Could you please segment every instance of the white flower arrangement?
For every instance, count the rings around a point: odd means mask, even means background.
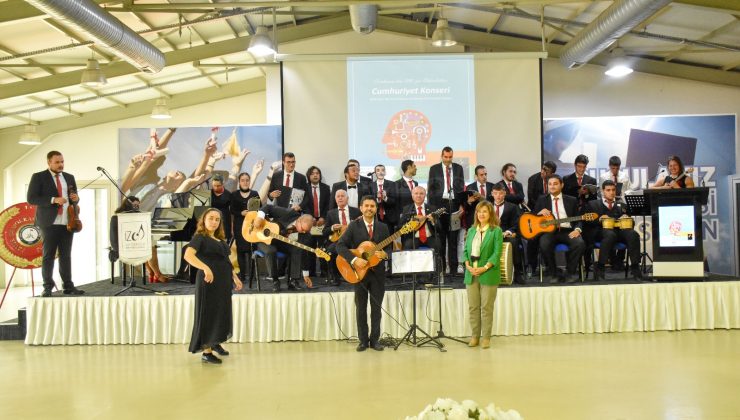
[[[454,400],[447,398],[438,398],[433,405],[427,405],[417,416],[411,417],[406,417],[405,420],[467,420],[471,419],[484,420],[523,420],[523,418],[517,411],[512,409],[505,411],[501,408],[496,406],[492,403],[483,408],[479,407],[477,403],[471,400],[464,400],[460,403]]]

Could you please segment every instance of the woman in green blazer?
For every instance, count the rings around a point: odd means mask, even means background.
[[[464,256],[464,261],[466,269],[464,280],[468,296],[470,325],[472,330],[472,336],[468,346],[475,347],[480,344],[482,348],[489,348],[492,328],[494,302],[496,298],[498,285],[500,281],[500,257],[503,245],[503,236],[498,219],[490,202],[483,200],[476,206],[474,225],[468,229],[465,243]]]

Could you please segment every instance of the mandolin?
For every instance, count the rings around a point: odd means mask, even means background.
[[[276,223],[265,221],[264,226],[260,229],[254,228],[254,222],[257,217],[258,211],[249,211],[245,216],[243,226],[247,229],[242,231],[244,238],[247,242],[254,243],[259,242],[269,244],[275,239],[289,244],[308,252],[313,253],[326,261],[330,261],[330,255],[322,249],[309,247],[301,243],[279,234],[280,226]]]
[[[331,242],[335,242],[343,235],[346,230],[348,225],[342,225],[338,230],[334,231],[330,234],[329,239]]]
[[[559,225],[563,223],[567,223],[577,221],[593,221],[599,218],[598,213],[585,213],[584,215],[564,218],[560,219],[555,219],[552,215],[546,216],[527,213],[521,215],[519,222],[519,226],[521,234],[525,239],[531,239],[543,233],[554,232]]]

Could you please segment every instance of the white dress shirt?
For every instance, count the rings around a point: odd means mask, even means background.
[[[68,221],[68,215],[67,210],[69,206],[68,190],[68,186],[62,172],[59,172],[59,178],[62,189],[62,197],[67,199],[67,202],[63,204],[62,209],[62,213],[57,215],[53,223],[55,225],[67,225]],[[52,181],[56,189],[56,174],[50,170],[49,171],[52,177]],[[54,199],[58,197],[56,196],[51,199],[51,203],[54,203]]]
[[[551,194],[552,206],[551,211],[553,216],[557,219],[561,219],[569,217],[565,209],[563,201],[563,197],[562,193],[557,196],[552,196]],[[560,226],[562,228],[570,228],[572,227],[570,223],[561,223]],[[557,197],[557,201],[555,200]]]
[[[454,169],[451,164],[449,167],[450,169],[450,176],[449,180],[450,190],[447,189],[447,181],[448,183],[447,174],[447,167],[442,163],[443,183],[443,193],[442,198],[451,200],[454,199],[454,193],[453,189],[454,183]]]

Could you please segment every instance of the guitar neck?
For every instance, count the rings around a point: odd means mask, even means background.
[[[276,233],[270,232],[270,236],[275,239],[285,242],[301,249],[312,253],[316,253],[315,249],[307,246],[289,238]]]
[[[572,216],[574,217],[570,217],[559,219],[550,220],[543,223],[543,225],[547,226],[548,225],[556,225],[564,223],[567,223],[575,221],[579,221],[583,219],[583,216]]]
[[[374,247],[373,252],[376,251],[382,250],[402,235],[402,232],[399,230],[384,240],[379,243]]]

